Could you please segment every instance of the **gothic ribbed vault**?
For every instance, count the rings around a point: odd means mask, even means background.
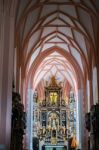
[[[90,79],[91,77],[92,68],[96,65],[97,59],[97,52],[96,52],[98,25],[97,23],[99,19],[98,10],[99,1],[90,0],[86,1],[86,0],[33,0],[27,1],[28,0],[23,0],[18,3],[16,18],[16,42],[15,44],[17,48],[18,56],[18,62],[19,74],[22,82],[21,85],[21,89],[23,92],[23,81],[26,80],[26,87],[30,82],[30,86],[36,88],[37,85],[41,83],[44,86],[43,80],[48,78],[54,72],[57,76],[65,81],[64,84],[65,84],[67,80],[71,87],[74,87],[75,83],[77,88],[81,87],[82,85],[86,87],[87,79]],[[63,86],[66,87],[66,85]],[[55,55],[56,52],[56,57]]]

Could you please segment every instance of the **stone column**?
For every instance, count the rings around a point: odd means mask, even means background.
[[[83,105],[83,99],[84,101],[83,97],[84,99],[83,94],[83,89],[79,89],[78,92],[78,105],[77,103],[78,107],[77,105],[78,109],[78,113],[77,111],[78,115],[77,114],[78,118],[77,116],[78,119],[78,123],[79,135],[79,148],[82,150],[84,150],[84,118]]]
[[[11,127],[11,117],[12,99],[12,88],[13,70],[13,64],[14,46],[14,17],[10,16],[10,13],[4,11],[3,5],[0,0],[0,147],[2,147],[8,150],[10,149],[10,145]]]
[[[90,112],[90,82],[91,81],[87,80],[87,111]]]
[[[92,80],[93,92],[93,104],[96,105],[94,104],[98,103],[98,88],[97,75],[97,68],[95,66],[93,69],[93,73],[92,71],[93,75],[92,78],[93,76]]]
[[[98,93],[98,104],[99,102],[99,22],[97,20],[98,25],[98,29],[97,33],[96,44],[97,50],[96,48],[97,56],[96,64],[97,72],[97,79]]]
[[[33,150],[33,145],[32,147],[33,143],[33,134],[32,136],[33,132],[33,90],[32,89],[28,89],[27,102],[27,123],[26,138],[26,143],[27,141],[26,146],[26,150]]]

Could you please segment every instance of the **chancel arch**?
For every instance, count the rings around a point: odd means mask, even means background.
[[[73,77],[71,75],[71,78],[67,79],[67,83],[68,81],[73,90],[77,99],[77,103],[81,101],[82,101],[84,102],[80,104],[79,105],[85,105],[85,99],[81,100],[83,99],[78,98],[79,92],[80,94],[80,96],[84,93],[83,87],[85,86],[82,84],[84,79],[83,74],[79,66],[74,58],[70,57],[70,55],[64,51],[64,50],[57,47],[52,47],[52,48],[45,51],[40,54],[40,58],[39,56],[34,62],[33,65],[30,70],[28,74],[29,74],[30,78],[29,77],[28,77],[27,81],[29,81],[28,83],[31,83],[30,86],[33,91],[35,91],[35,88],[39,93],[39,87],[41,86],[43,90],[45,89],[43,89],[45,85],[44,76],[47,76],[46,74],[50,72],[51,72],[48,76],[51,77],[51,76],[56,74],[56,79],[59,71],[61,75],[61,70],[57,69],[57,67],[56,68],[56,73],[54,67],[54,72],[52,73],[51,70],[53,67],[58,66],[60,65],[60,68],[63,67],[62,70],[64,69],[64,73],[68,72],[67,67],[70,71],[72,67]],[[62,72],[62,77],[63,76],[61,80],[64,83],[67,77]],[[78,132],[77,138],[80,142],[80,147],[81,145],[82,140],[79,134]],[[42,97],[45,98],[44,92],[43,91],[43,96],[39,98],[41,102],[42,101],[43,101]],[[45,72],[46,73],[42,74],[44,68],[45,68]],[[84,107],[85,109],[85,110],[83,108],[82,112],[84,111],[88,108]],[[71,82],[71,81],[68,80],[72,80],[74,81],[72,85]],[[42,85],[38,82],[40,82],[41,79],[42,81]],[[66,95],[68,100],[68,96],[70,95]],[[77,128],[79,132],[79,127],[77,127]],[[80,116],[77,116],[81,118],[81,113]],[[80,133],[81,131],[83,129],[80,129]],[[51,65],[50,67],[47,65]],[[70,93],[70,89],[68,92]],[[68,65],[64,64],[67,63]],[[56,61],[57,65],[55,63]],[[65,89],[62,90],[65,91]],[[52,59],[54,58],[55,60]],[[36,83],[37,80],[37,85]],[[78,111],[77,114],[79,111],[78,109]],[[62,66],[61,64],[62,62]],[[34,69],[34,71],[32,70]],[[79,71],[79,75],[78,73]],[[30,79],[30,81],[28,80]],[[64,78],[65,80],[63,80]],[[77,104],[77,108],[78,106]],[[82,117],[84,117],[83,115]],[[34,68],[33,67],[34,65]],[[40,77],[42,78],[39,78]],[[65,85],[64,86],[65,88]],[[65,98],[66,100],[66,97]]]

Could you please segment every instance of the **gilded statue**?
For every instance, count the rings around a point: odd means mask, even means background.
[[[52,75],[51,80],[50,86],[58,86],[55,76],[53,76]]]

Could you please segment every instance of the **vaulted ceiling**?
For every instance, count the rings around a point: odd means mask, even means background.
[[[71,86],[72,87],[76,86],[76,81],[75,77],[76,77],[74,70],[70,63],[70,62],[67,61],[63,56],[56,52],[53,52],[53,53],[47,56],[42,62],[37,69],[37,71],[34,78],[34,80],[33,84],[35,88],[40,81],[41,80],[43,79],[45,81],[50,81],[50,77],[54,76],[55,74],[57,81],[58,79],[58,83],[59,82],[63,81],[61,82],[65,83],[67,79],[68,83],[69,81]]]
[[[30,1],[24,0],[20,0],[17,9],[19,13],[16,16],[16,45],[19,50],[19,64],[22,69],[22,76],[27,76],[29,77],[31,73],[33,79],[32,84],[35,88],[41,80],[48,80],[50,75],[56,74],[59,80],[68,81],[72,87],[75,87],[75,83],[77,83],[78,78],[77,73],[79,73],[84,79],[90,75],[90,71],[91,66],[95,65],[97,58],[96,48],[97,38],[97,33],[99,21],[99,0],[28,0]],[[73,66],[73,61],[75,63]]]

